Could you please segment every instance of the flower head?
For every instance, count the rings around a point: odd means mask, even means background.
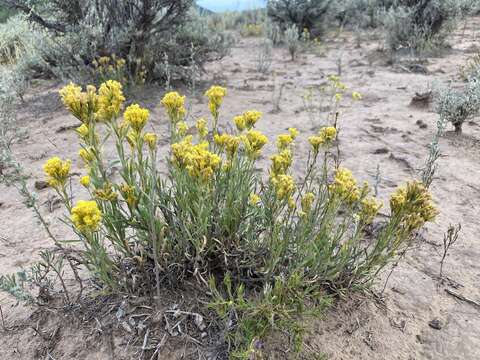
[[[178,135],[182,137],[185,136],[189,128],[186,122],[185,121],[181,121],[177,123],[176,128]]]
[[[343,200],[350,204],[355,202],[359,200],[360,196],[360,192],[357,186],[357,183],[350,170],[343,168],[339,168],[336,172],[334,182],[329,187],[331,193],[339,197]]]
[[[187,135],[181,142],[172,145],[172,150],[173,164],[179,168],[185,169],[191,177],[200,179],[204,182],[208,182],[213,175],[215,171],[219,169],[221,165],[221,159],[218,155],[213,153],[208,150],[208,144],[206,141],[196,145],[191,143],[192,137]]]
[[[286,174],[292,163],[292,154],[290,150],[289,149],[285,149],[278,154],[274,155],[270,158],[272,162],[271,168],[270,171],[270,176],[275,177],[282,174]]]
[[[156,149],[158,137],[155,133],[146,133],[143,138],[144,140],[152,151]]]
[[[71,160],[64,161],[57,157],[53,157],[46,162],[43,167],[44,171],[47,176],[49,185],[55,188],[62,186],[65,184],[69,176],[71,165]]]
[[[251,193],[249,197],[249,201],[248,201],[251,206],[257,206],[261,201],[261,200],[260,196],[254,193]]]
[[[88,188],[90,185],[90,176],[86,175],[87,176],[82,176],[80,179],[80,184],[85,187]]]
[[[147,122],[149,117],[149,109],[141,108],[137,103],[132,105],[128,106],[124,113],[124,119],[125,123],[129,125],[135,132],[140,133],[143,128]]]
[[[292,138],[292,139],[296,139],[297,135],[298,137],[299,131],[295,128],[289,128],[288,131],[289,133]]]
[[[220,134],[215,134],[214,139],[215,143],[221,148],[225,150],[229,159],[233,158],[233,157],[236,153],[239,147],[241,142],[241,138],[237,136],[230,135],[225,133],[226,134],[218,135]]]
[[[293,143],[294,139],[291,134],[282,134],[278,136],[276,144],[278,149],[281,150],[287,149],[292,143]]]
[[[98,111],[96,115],[97,120],[102,121],[109,121],[119,116],[122,107],[125,100],[122,90],[122,85],[117,81],[109,80],[101,85],[98,91]]]
[[[249,130],[246,134],[241,137],[243,143],[248,156],[252,159],[256,159],[260,156],[262,148],[267,144],[268,138],[260,132],[255,130]]]
[[[283,200],[287,199],[294,193],[296,186],[294,181],[292,177],[288,175],[280,175],[278,176],[271,179],[271,180],[274,186],[276,193],[276,195],[279,200]]]
[[[392,215],[401,217],[402,223],[408,231],[413,231],[418,229],[426,223],[434,220],[438,214],[438,212],[433,203],[431,194],[425,186],[421,182],[413,181],[397,189],[390,199],[390,204]]]
[[[164,107],[172,123],[176,124],[176,123],[184,119],[186,113],[185,104],[185,96],[181,96],[178,92],[170,92],[165,95],[161,101],[161,103]]]
[[[301,201],[302,211],[306,214],[308,214],[310,212],[315,199],[315,195],[311,192],[307,192],[302,198]]]
[[[206,91],[205,96],[207,96],[209,100],[209,108],[214,118],[218,118],[218,113],[219,109],[223,102],[224,97],[225,97],[227,92],[226,88],[219,86],[213,86],[208,90]]]
[[[71,219],[73,224],[77,230],[83,233],[87,233],[92,232],[98,230],[99,225],[102,220],[102,215],[100,209],[95,201],[86,201],[80,200],[75,207],[72,208],[71,213]]]
[[[93,147],[86,147],[88,148],[83,148],[79,150],[79,155],[84,161],[87,165],[92,161],[95,159],[95,151]]]
[[[352,92],[352,98],[353,100],[357,100],[357,101],[362,99],[362,97],[361,93],[357,92]]]
[[[337,135],[337,131],[335,127],[324,127],[322,128],[321,128],[318,135],[309,137],[309,141],[314,151],[314,152],[318,152],[320,146],[327,146],[331,144],[335,139]]]
[[[83,124],[77,128],[76,131],[79,136],[79,137],[83,139],[87,137],[89,133],[89,127],[85,124]]]
[[[202,139],[206,137],[208,135],[208,131],[207,122],[205,119],[201,118],[196,121],[196,127],[199,135]]]
[[[360,212],[360,217],[364,224],[371,224],[377,215],[380,209],[382,208],[383,204],[372,197],[368,197],[370,198],[365,198],[361,201]]]
[[[93,118],[95,113],[98,109],[98,97],[94,86],[88,86],[86,92],[82,92],[82,88],[72,83],[62,88],[59,92],[63,103],[68,110],[77,118],[84,123],[90,122]]]

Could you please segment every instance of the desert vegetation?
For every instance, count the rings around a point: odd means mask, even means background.
[[[0,0],[0,106],[0,189],[0,215],[6,219],[0,230],[0,330],[5,341],[0,347],[1,357],[16,359],[355,359],[404,357],[477,359],[479,322],[474,318],[465,330],[465,313],[478,313],[480,293],[475,281],[479,248],[474,238],[478,230],[478,180],[470,175],[478,169],[478,115],[480,110],[479,7],[476,1],[424,0],[266,1],[266,8],[215,14],[192,1],[146,0],[122,1]]]

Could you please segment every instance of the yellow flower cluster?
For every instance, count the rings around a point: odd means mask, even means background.
[[[251,193],[249,197],[249,204],[252,206],[257,206],[261,201],[261,199],[259,195],[254,193]]]
[[[47,161],[44,165],[43,169],[47,176],[47,180],[49,185],[55,188],[63,186],[66,182],[69,176],[71,167],[71,161],[69,160],[64,161],[57,157],[53,157]]]
[[[113,201],[117,199],[118,195],[115,191],[111,183],[106,182],[105,184],[104,182],[103,188],[95,190],[94,193],[95,197],[99,199],[99,200],[108,201]]]
[[[144,140],[152,151],[156,149],[158,138],[158,136],[154,133],[145,133],[143,139]]]
[[[94,115],[98,110],[98,98],[95,86],[87,86],[86,92],[82,92],[82,88],[72,83],[62,88],[59,92],[63,103],[68,110],[77,118],[84,123],[88,123],[94,116]]]
[[[248,130],[241,138],[243,143],[247,154],[251,159],[255,159],[259,157],[261,153],[262,148],[268,143],[268,139],[265,135],[258,131],[254,130]]]
[[[318,135],[309,137],[309,141],[314,151],[314,152],[318,152],[320,146],[327,146],[332,143],[335,139],[337,135],[337,131],[335,127],[324,127],[322,128],[321,128]]]
[[[95,159],[95,151],[93,147],[86,147],[88,148],[83,148],[79,150],[79,156],[82,158],[86,165],[87,165],[92,161]]]
[[[352,92],[352,99],[357,101],[362,99],[362,95],[358,92]]]
[[[213,86],[208,90],[206,91],[205,96],[209,98],[209,108],[214,118],[218,118],[218,111],[223,102],[223,98],[226,96],[227,92],[226,88],[219,86]]]
[[[221,165],[221,158],[208,150],[209,145],[207,141],[196,145],[192,144],[192,137],[188,136],[180,142],[172,145],[172,149],[173,163],[180,168],[185,168],[191,177],[198,178],[206,182],[211,178],[214,173]]]
[[[127,107],[124,113],[124,119],[125,123],[129,125],[136,133],[140,133],[146,124],[148,120],[149,116],[149,109],[141,108],[138,104],[134,104]]]
[[[301,205],[303,214],[308,214],[311,210],[315,199],[315,195],[311,192],[307,192],[302,198],[301,201]]]
[[[231,135],[226,133],[221,135],[217,134],[214,135],[214,139],[215,143],[216,144],[221,148],[225,150],[229,159],[232,159],[236,153],[239,147],[241,142],[241,137]]]
[[[253,128],[260,118],[261,118],[262,114],[261,112],[254,110],[250,110],[252,111],[248,111],[241,115],[237,116],[234,118],[234,122],[236,126],[239,131],[249,130]]]
[[[361,202],[360,207],[360,217],[363,223],[366,224],[371,224],[377,215],[380,209],[382,208],[383,204],[372,197],[368,198],[364,198]]]
[[[206,138],[207,134],[208,136],[208,131],[207,122],[205,119],[201,118],[196,121],[196,127],[199,135],[201,139]]]
[[[272,166],[271,164],[270,175],[271,177],[275,177],[279,175],[286,174],[292,163],[292,154],[290,150],[291,149],[285,149],[278,154],[271,156]]]
[[[124,183],[125,184],[120,185],[120,191],[124,199],[130,207],[132,207],[136,206],[138,199],[135,193],[135,191],[134,187],[130,186],[129,185]]]
[[[181,121],[177,123],[176,128],[178,135],[182,136],[181,137],[185,136],[189,128],[186,122],[185,121]]]
[[[276,193],[277,198],[280,200],[290,199],[291,196],[294,192],[296,187],[294,180],[290,175],[280,175],[271,179],[272,183],[274,186]]]
[[[434,220],[438,214],[438,212],[433,203],[432,196],[426,187],[421,182],[413,181],[397,189],[390,199],[390,204],[392,216],[401,216],[403,224],[410,232],[418,229],[426,223]]]
[[[90,178],[87,174],[86,176],[82,176],[80,179],[80,184],[85,187],[88,188],[90,185]]]
[[[165,95],[161,101],[161,103],[164,107],[172,123],[176,124],[176,123],[184,119],[186,113],[185,104],[185,96],[181,96],[178,92],[170,92]]]
[[[98,91],[98,110],[96,114],[96,119],[99,121],[109,121],[118,117],[120,113],[122,107],[125,100],[122,90],[122,85],[117,81],[109,80],[101,85]]]
[[[89,132],[89,127],[85,124],[83,124],[77,128],[76,131],[80,138],[84,139],[88,136]]]
[[[93,232],[97,230],[102,219],[102,215],[95,201],[86,201],[80,200],[75,207],[72,208],[71,213],[71,218],[72,222],[76,229],[83,233]]]
[[[331,193],[338,196],[350,204],[355,202],[359,200],[361,195],[359,190],[357,186],[357,183],[350,170],[343,168],[339,168],[336,172],[334,181],[329,187]]]

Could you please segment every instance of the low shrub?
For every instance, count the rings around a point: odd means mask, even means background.
[[[478,114],[480,110],[480,76],[478,77],[471,77],[463,89],[456,89],[451,86],[445,88],[438,91],[436,102],[436,110],[442,120],[443,118],[445,122],[450,122],[454,127],[456,133],[461,133],[463,124],[467,120]]]
[[[270,140],[254,127],[263,115],[253,109],[234,118],[235,132],[222,132],[220,112],[227,89],[215,85],[206,92],[212,120],[198,119],[191,129],[186,122],[185,97],[175,92],[166,93],[161,102],[169,119],[171,146],[167,161],[168,175],[164,176],[158,171],[157,134],[147,131],[150,111],[134,103],[123,110],[125,99],[119,82],[107,81],[97,90],[93,85],[84,89],[71,83],[60,91],[64,105],[79,121],[78,134],[80,145],[79,155],[85,167],[80,182],[89,192],[90,199],[74,201],[68,185],[73,171],[71,161],[53,157],[44,166],[48,182],[62,200],[68,215],[63,220],[78,235],[79,245],[71,250],[104,292],[160,295],[165,286],[180,289],[184,282],[194,282],[212,297],[209,305],[225,323],[226,341],[230,344],[233,358],[247,359],[261,351],[257,343],[271,331],[281,329],[289,331],[294,338],[294,350],[299,350],[303,331],[301,317],[321,311],[330,301],[331,295],[369,286],[384,267],[411,243],[413,235],[426,223],[434,219],[437,212],[428,191],[421,182],[412,181],[397,189],[390,199],[390,216],[384,221],[377,216],[382,204],[371,195],[368,183],[359,184],[348,169],[339,167],[332,154],[337,142],[337,129],[332,126],[322,127],[316,135],[309,137],[310,151],[303,178],[296,179],[291,172],[298,130],[292,128],[277,137],[268,174],[262,174],[257,170],[259,158]],[[114,158],[108,158],[102,147],[111,141],[117,150]],[[373,236],[364,231],[375,221],[383,221],[379,231]],[[118,177],[111,176],[107,166],[114,161],[118,166]]]

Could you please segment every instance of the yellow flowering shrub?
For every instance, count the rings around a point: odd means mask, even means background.
[[[185,115],[185,97],[176,92],[168,92],[160,101],[171,126],[170,148],[165,153],[167,175],[158,165],[158,135],[149,129],[149,110],[133,105],[123,109],[124,98],[120,84],[106,82],[96,91],[91,87],[85,92],[74,84],[67,85],[60,93],[66,108],[81,121],[77,130],[80,143],[79,156],[86,166],[79,183],[87,189],[91,200],[79,200],[74,207],[65,185],[70,175],[71,162],[52,157],[44,166],[47,179],[61,197],[69,214],[67,219],[80,238],[79,258],[104,291],[144,294],[155,290],[158,294],[166,287],[179,289],[184,281],[196,282],[211,298],[210,308],[226,319],[235,311],[241,324],[233,347],[243,354],[255,338],[264,336],[267,330],[276,327],[299,330],[300,325],[292,319],[302,314],[306,304],[327,304],[323,294],[326,288],[342,291],[366,286],[374,280],[377,273],[409,245],[416,231],[427,222],[434,220],[437,213],[430,194],[423,184],[411,181],[392,195],[390,202],[391,214],[385,219],[377,216],[382,203],[370,195],[368,183],[360,187],[351,170],[337,166],[330,148],[338,136],[336,127],[322,127],[317,135],[309,138],[310,152],[302,177],[293,173],[295,143],[298,139],[298,129],[291,128],[270,146],[268,137],[255,128],[262,116],[259,111],[248,111],[232,120],[238,130],[220,133],[217,127],[226,89],[214,85],[206,93],[213,118],[211,124],[205,119],[194,119],[193,125]],[[260,171],[266,165],[258,160],[262,153],[274,149],[267,172]],[[378,234],[368,237],[365,230],[374,222],[385,222]],[[111,143],[116,151],[114,159],[106,156],[103,147]],[[112,176],[109,165],[113,161],[119,170]],[[338,78],[330,78],[338,89],[344,88]]]

